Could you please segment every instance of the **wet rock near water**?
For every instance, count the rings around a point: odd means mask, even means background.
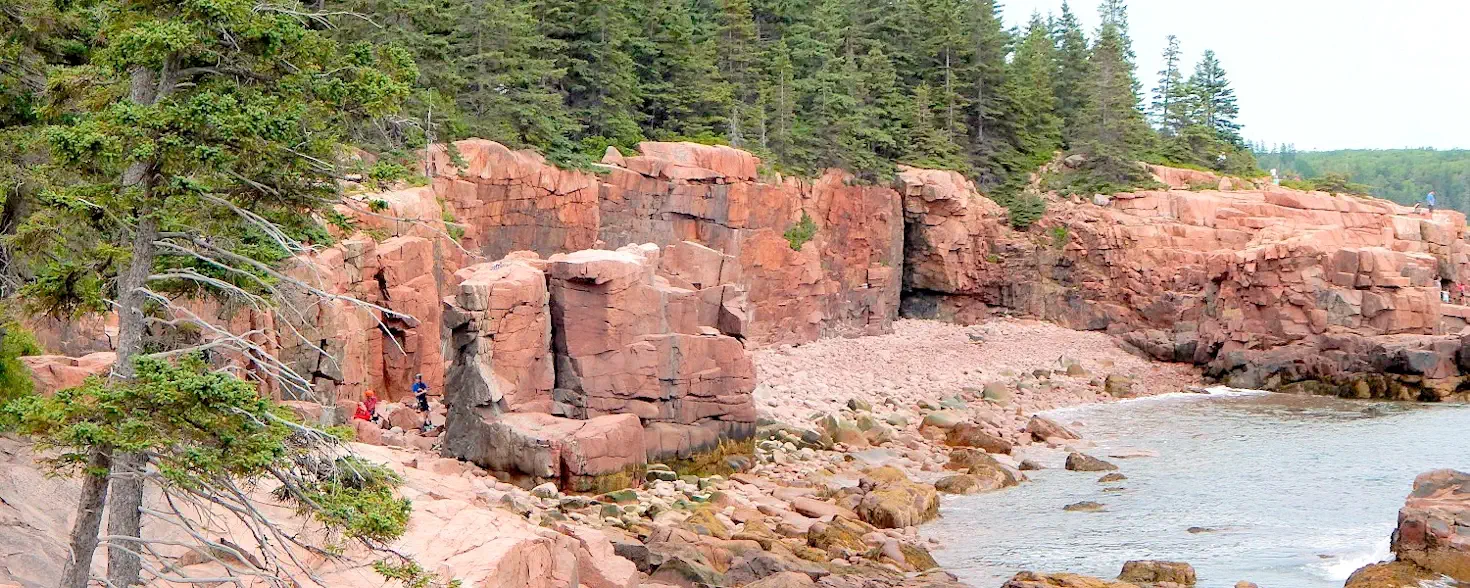
[[[1148,585],[1168,583],[1180,586],[1194,586],[1197,580],[1194,568],[1189,563],[1154,560],[1134,560],[1125,563],[1118,577],[1119,581]]]
[[[1446,469],[1422,473],[1415,479],[1412,492],[1399,512],[1398,525],[1392,536],[1391,548],[1401,561],[1409,562],[1435,573],[1446,575],[1457,580],[1470,582],[1470,473]]]
[[[1113,471],[1119,469],[1116,465],[1100,459],[1081,453],[1073,452],[1067,456],[1065,464],[1065,469],[1072,471],[1088,472],[1109,471]]]

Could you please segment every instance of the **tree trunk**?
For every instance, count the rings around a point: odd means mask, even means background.
[[[119,343],[112,377],[127,382],[134,377],[134,361],[141,351],[146,322],[144,311],[147,298],[141,291],[147,284],[156,256],[154,241],[159,237],[158,219],[148,210],[138,218],[133,241],[133,258],[119,285]],[[123,453],[113,459],[120,475],[112,480],[112,507],[109,513],[108,535],[123,537],[141,537],[141,509],[144,489],[143,472],[147,464],[147,457],[141,454]],[[141,564],[137,542],[116,541],[108,548],[108,580],[115,587],[131,586],[139,583]],[[161,78],[151,70],[139,68],[132,72],[130,99],[139,104],[150,105],[171,92],[174,82],[172,73],[174,68],[171,60],[164,65]],[[153,162],[137,160],[125,172],[121,182],[124,187],[140,187],[147,202],[153,183]]]
[[[110,460],[107,450],[94,448],[90,453],[70,540],[71,557],[63,568],[59,588],[86,588],[89,582],[93,556],[99,541],[98,534],[108,491]]]

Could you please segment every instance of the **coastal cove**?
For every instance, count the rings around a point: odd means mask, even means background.
[[[999,493],[946,497],[940,519],[923,530],[946,546],[934,555],[944,567],[972,586],[999,586],[1019,570],[1065,571],[1110,578],[1126,560],[1154,559],[1190,562],[1198,572],[1200,586],[1230,586],[1242,580],[1276,588],[1335,588],[1361,566],[1391,558],[1388,539],[1415,475],[1431,468],[1470,468],[1470,439],[1456,433],[1470,428],[1470,405],[1346,401],[1333,398],[1218,390],[1212,395],[1181,394],[1054,410],[1045,414],[1080,431],[1086,440],[1079,449],[1116,463],[1127,480],[1099,484],[1097,473],[1062,470],[1063,452],[1033,447],[1017,454],[1040,462],[1048,469],[1027,472],[1032,481]],[[1065,512],[1063,506],[1081,501],[1103,503],[1101,512]]]

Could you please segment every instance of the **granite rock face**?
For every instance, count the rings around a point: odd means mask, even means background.
[[[443,301],[444,324],[451,333],[451,354],[446,399],[449,409],[443,447],[446,454],[537,480],[554,479],[571,489],[600,489],[628,482],[615,476],[640,468],[647,460],[684,459],[715,449],[721,440],[750,438],[754,431],[754,365],[739,337],[745,327],[744,289],[732,283],[735,259],[687,241],[662,250],[651,244],[560,254],[544,260],[526,251],[499,261],[467,267],[456,274],[458,294]]]
[[[1468,308],[1441,302],[1441,291],[1470,280],[1470,243],[1466,242],[1464,215],[1449,210],[1427,215],[1383,200],[1296,191],[1275,187],[1234,191],[1198,190],[1209,179],[1159,167],[1154,174],[1184,189],[1114,194],[1100,205],[1091,201],[1051,201],[1047,216],[1027,233],[1009,228],[1004,211],[982,197],[964,179],[948,172],[906,169],[899,174],[907,220],[904,314],[969,323],[999,311],[1040,317],[1072,328],[1112,332],[1155,359],[1211,365],[1212,374],[1236,386],[1284,389],[1294,385],[1337,394],[1382,397],[1448,398],[1464,379],[1454,364]],[[1392,385],[1368,377],[1375,368],[1395,374]]]
[[[751,312],[746,338],[758,344],[807,341],[830,335],[857,335],[887,332],[897,313],[904,223],[897,192],[885,186],[856,185],[850,175],[835,170],[813,180],[758,176],[759,160],[748,153],[727,147],[682,143],[642,143],[636,156],[609,151],[601,174],[559,170],[531,152],[511,151],[491,141],[470,140],[454,143],[462,168],[443,146],[431,152],[434,189],[465,230],[464,246],[492,260],[519,249],[547,256],[595,247],[614,248],[635,242],[667,246],[690,240],[734,257],[738,264],[737,283],[748,291]],[[807,218],[817,228],[811,240],[795,250],[784,234]]]
[[[1399,513],[1397,529],[1393,532],[1391,547],[1400,560],[1410,562],[1430,571],[1449,576],[1460,581],[1470,581],[1470,474],[1454,470],[1442,469],[1420,474],[1415,480],[1412,491]]]

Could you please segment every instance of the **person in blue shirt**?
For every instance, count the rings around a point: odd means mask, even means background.
[[[1429,213],[1433,215],[1436,204],[1436,199],[1434,191],[1430,191],[1425,198],[1425,202],[1427,206]]]
[[[432,427],[430,419],[430,411],[428,403],[427,394],[428,387],[423,381],[422,374],[415,374],[415,381],[412,385],[411,390],[417,402],[417,410],[423,414],[424,420],[422,428],[425,432],[429,431]]]

